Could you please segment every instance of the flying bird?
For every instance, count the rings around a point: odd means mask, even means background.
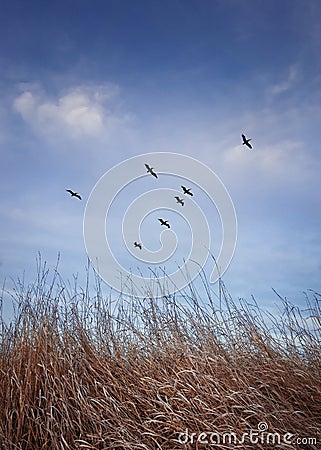
[[[247,147],[251,149],[253,148],[251,144],[248,142],[252,140],[251,139],[247,139],[245,135],[243,134],[242,133],[242,139],[243,141],[242,145],[246,145]]]
[[[145,166],[147,170],[148,174],[149,173],[156,178],[158,178],[157,174],[155,173],[152,167],[151,167],[147,164],[145,164]]]
[[[76,192],[75,192],[70,189],[67,189],[65,190],[71,194],[71,197],[76,197],[81,200],[82,199],[80,195]]]
[[[142,249],[142,244],[141,243],[137,243],[135,240],[134,245],[134,247],[136,247],[140,249],[141,251]]]
[[[183,190],[184,194],[188,194],[187,195],[193,196],[193,194],[190,189],[191,188],[186,188],[185,186],[181,185],[181,187]]]
[[[167,220],[164,220],[160,218],[161,219],[157,219],[160,221],[161,225],[163,225],[169,228],[170,228],[170,225]]]
[[[182,205],[183,207],[184,205],[184,200],[182,199],[179,198],[181,197],[175,196],[176,202]]]

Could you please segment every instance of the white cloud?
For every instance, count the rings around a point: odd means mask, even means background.
[[[233,167],[237,168],[237,171],[256,173],[261,176],[263,175],[272,176],[276,179],[280,177],[289,179],[287,175],[293,177],[300,174],[301,177],[305,175],[308,176],[311,163],[309,155],[305,154],[302,142],[284,140],[275,144],[254,143],[252,151],[243,148],[239,145],[225,151],[224,160]],[[289,172],[289,167],[291,167],[291,171]]]
[[[49,99],[46,95],[42,94],[36,89],[29,89],[25,90],[18,96],[14,100],[13,107],[32,128],[38,134],[48,136],[62,136],[73,139],[80,139],[84,137],[88,137],[92,138],[99,137],[114,128],[117,124],[122,123],[128,119],[128,116],[117,112],[114,100],[119,95],[119,90],[117,86],[111,85],[102,85],[98,86],[79,86],[60,93],[56,99]]]

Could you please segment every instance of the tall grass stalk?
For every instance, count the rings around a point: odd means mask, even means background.
[[[309,292],[306,309],[300,310],[284,299],[278,299],[282,305],[279,316],[265,314],[253,300],[234,302],[221,279],[218,292],[215,296],[203,276],[206,298],[200,298],[196,285],[190,284],[184,291],[171,295],[165,295],[157,301],[151,294],[143,299],[133,293],[131,297],[113,293],[105,294],[98,277],[94,278],[95,290],[91,295],[88,281],[84,289],[79,287],[76,278],[73,285],[63,282],[56,269],[52,276],[45,265],[40,265],[36,282],[27,286],[18,279],[14,290],[15,316],[11,324],[1,321],[0,374],[0,448],[11,450],[112,449],[132,449],[252,448],[321,449],[321,333],[320,294]],[[179,440],[179,435],[187,430],[197,436],[201,433],[234,433],[240,440],[243,433],[257,430],[259,422],[266,422],[270,433],[290,433],[302,439],[314,438],[318,441],[301,447],[295,443],[272,445],[265,442],[238,444],[220,442],[212,446],[197,443],[194,438],[185,443]]]

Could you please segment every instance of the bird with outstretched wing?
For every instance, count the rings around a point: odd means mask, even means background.
[[[248,142],[252,140],[251,139],[247,139],[245,135],[243,134],[242,133],[242,139],[243,141],[242,145],[246,145],[247,147],[251,149],[253,148],[251,144]]]
[[[181,187],[183,191],[183,193],[188,195],[193,196],[193,193],[192,193],[190,188],[186,188],[185,186],[181,185]]]
[[[82,199],[80,195],[76,192],[75,192],[70,189],[66,189],[67,192],[70,193],[71,197],[76,197],[81,200]]]
[[[160,218],[161,219],[157,219],[160,221],[161,225],[166,226],[168,228],[170,228],[170,225],[167,220],[164,220]]]
[[[149,173],[156,178],[158,178],[157,174],[154,172],[153,167],[151,167],[147,164],[145,162],[145,166],[146,168],[148,173]]]
[[[179,197],[180,196],[176,196],[173,198],[175,198],[177,203],[182,204],[180,205],[184,206],[184,200]]]

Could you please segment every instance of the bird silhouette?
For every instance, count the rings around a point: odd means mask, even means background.
[[[175,196],[176,202],[182,205],[183,207],[184,205],[184,200],[182,199],[179,198],[181,197]]]
[[[247,147],[251,149],[253,148],[251,144],[248,142],[252,140],[251,139],[247,139],[245,135],[243,134],[242,133],[242,139],[243,141],[242,145],[246,145]]]
[[[134,245],[134,246],[140,249],[141,251],[142,249],[142,244],[141,243],[137,243],[135,240]]]
[[[65,190],[71,194],[71,197],[76,197],[81,200],[82,199],[80,195],[76,192],[75,192],[70,189],[67,189]]]
[[[167,220],[164,220],[160,218],[161,219],[157,219],[160,221],[161,225],[163,225],[167,227],[168,228],[170,228],[170,225]]]
[[[182,190],[183,188],[183,193],[188,195],[193,196],[193,194],[190,189],[191,188],[186,188],[185,186],[181,185]]]
[[[148,174],[149,173],[156,178],[158,178],[157,174],[155,173],[152,167],[151,167],[147,164],[145,164],[145,166],[147,170]]]

